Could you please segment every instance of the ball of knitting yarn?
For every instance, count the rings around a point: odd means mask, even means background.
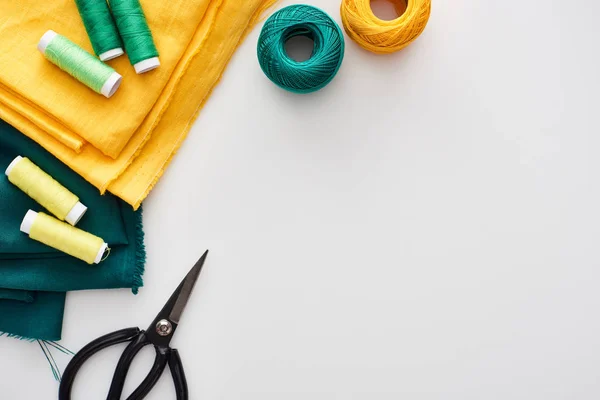
[[[297,93],[307,93],[316,91],[324,87],[334,78],[340,67],[344,56],[344,41],[342,31],[332,18],[320,9],[306,5],[294,5],[282,9],[273,14],[264,24],[258,41],[257,52],[260,65],[266,76],[277,85],[289,91]],[[314,42],[313,52],[309,59],[302,61],[296,61],[287,54],[285,44],[288,40],[297,36],[306,36]]]
[[[402,0],[394,0],[398,11],[403,11],[399,17],[390,21],[383,20],[375,16],[371,8],[370,0],[342,0],[340,11],[344,28],[349,37],[362,47],[372,52],[380,54],[391,53],[402,49],[414,41],[424,30],[429,19],[431,7],[431,0],[407,0],[408,4],[399,4]]]

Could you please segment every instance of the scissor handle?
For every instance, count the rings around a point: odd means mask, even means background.
[[[168,363],[170,366],[171,372],[175,386],[177,400],[188,400],[188,394],[187,384],[180,357],[177,351],[170,348],[171,347],[154,346],[156,354],[154,363],[146,377],[141,383],[126,400],[139,400],[144,399],[157,383]],[[133,360],[142,348],[151,343],[148,338],[145,332],[141,331],[132,341],[125,350],[120,358],[116,368],[108,395],[107,400],[120,400],[128,372]]]
[[[107,400],[120,400],[128,372],[132,362],[141,349],[147,345],[151,344],[145,332],[141,331],[128,346],[123,353],[116,367]],[[156,356],[154,364],[146,377],[134,392],[127,398],[128,400],[143,399],[155,385],[162,374],[167,364],[170,353],[170,348],[160,348],[155,346],[156,352]]]
[[[73,383],[78,372],[82,365],[94,354],[110,346],[129,341],[140,334],[141,331],[137,328],[129,328],[117,331],[103,336],[91,342],[83,348],[74,356],[65,369],[59,388],[59,400],[70,400],[71,396],[71,391]]]
[[[176,400],[188,400],[189,397],[186,377],[183,369],[183,365],[178,351],[175,349],[171,349],[171,355],[169,359],[169,366],[173,379],[175,385],[176,395]]]
[[[75,355],[65,370],[59,389],[59,400],[70,400],[73,382],[81,366],[94,354],[112,345],[131,341],[123,353],[116,367],[107,400],[119,400],[122,394],[127,374],[133,360],[140,350],[147,345],[151,344],[145,332],[137,328],[127,328],[98,338],[86,346]],[[154,364],[146,377],[134,392],[126,400],[140,400],[146,397],[158,381],[168,363],[174,383],[177,400],[188,400],[189,397],[187,383],[180,356],[177,350],[166,347],[155,346],[156,356]]]

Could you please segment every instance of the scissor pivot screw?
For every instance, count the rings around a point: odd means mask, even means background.
[[[171,334],[173,330],[172,324],[167,320],[163,319],[158,322],[156,326],[156,331],[159,336],[167,336]]]

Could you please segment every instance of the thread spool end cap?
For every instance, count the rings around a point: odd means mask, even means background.
[[[43,54],[44,54],[47,47],[50,43],[58,34],[52,30],[48,30],[41,38],[37,46],[38,50]]]
[[[159,67],[160,66],[160,62],[158,57],[151,57],[153,58],[146,59],[134,64],[134,68],[137,74],[141,74],[150,71]]]
[[[105,253],[108,247],[108,245],[107,243],[103,243],[94,261],[95,264],[99,264],[102,260]]]
[[[108,98],[109,98],[116,92],[120,85],[122,80],[122,76],[116,72],[113,72],[111,76],[108,79],[103,86],[101,90],[101,94]]]
[[[32,226],[36,218],[38,213],[32,210],[28,210],[25,216],[24,217],[20,227],[20,230],[24,233],[29,234]]]
[[[5,175],[8,176],[13,168],[14,168],[19,161],[23,159],[23,157],[19,156],[17,156],[8,166],[5,172]]]
[[[124,50],[123,49],[119,47],[119,48],[112,49],[98,55],[99,59],[102,61],[108,61],[112,59],[116,58],[124,54]]]
[[[69,212],[65,218],[66,221],[73,226],[75,226],[80,220],[83,216],[87,210],[87,207],[80,202],[78,201]]]

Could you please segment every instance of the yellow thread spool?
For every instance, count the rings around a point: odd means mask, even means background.
[[[29,210],[26,214],[22,222],[20,229],[24,233],[28,234],[31,239],[41,242],[51,247],[91,264],[97,264],[103,260],[103,255],[108,250],[108,245],[100,238],[94,235],[69,225],[46,214]]]
[[[15,185],[49,211],[54,215],[61,220],[65,220],[72,225],[76,225],[85,213],[87,209],[79,200],[79,198],[42,170],[27,158],[17,156],[7,168],[5,173],[11,183]]]
[[[391,53],[402,49],[410,44],[422,33],[426,26],[430,15],[431,5],[431,0],[391,0],[394,4],[399,13],[404,11],[397,19],[387,21],[377,18],[372,11],[369,0],[342,0],[340,13],[346,33],[359,45],[369,51],[380,54]],[[403,10],[405,4],[398,3],[406,1],[406,10]]]

